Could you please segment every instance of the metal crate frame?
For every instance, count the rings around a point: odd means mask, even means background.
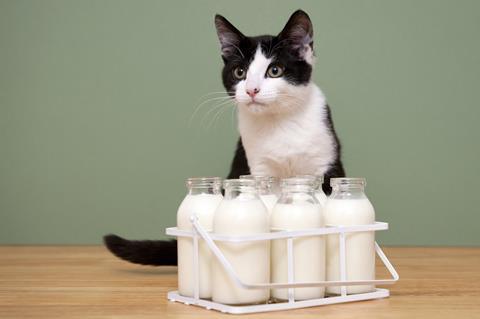
[[[348,302],[385,298],[389,296],[389,289],[377,288],[372,292],[356,294],[347,294],[347,286],[360,285],[377,285],[392,284],[399,280],[399,275],[378,244],[375,241],[375,251],[391,275],[392,279],[366,280],[358,280],[350,281],[346,280],[346,257],[345,250],[347,233],[387,230],[389,224],[382,222],[377,222],[373,224],[349,226],[335,226],[301,230],[289,230],[244,236],[233,236],[210,234],[202,227],[196,217],[192,216],[192,231],[180,230],[176,227],[166,228],[166,234],[171,236],[192,238],[193,242],[194,293],[192,297],[182,296],[176,291],[168,292],[168,299],[188,305],[196,305],[207,309],[220,311],[224,313],[239,314],[285,310]],[[246,283],[241,280],[230,263],[218,247],[215,241],[236,243],[285,239],[287,243],[287,259],[288,283]],[[237,286],[246,289],[265,289],[288,288],[288,300],[283,302],[248,305],[228,305],[199,298],[199,276],[198,272],[199,240],[203,240]],[[340,281],[295,282],[294,275],[294,249],[293,242],[295,238],[339,234],[339,253]],[[341,286],[341,294],[337,296],[297,301],[294,297],[294,288],[309,287],[318,287],[321,286]]]

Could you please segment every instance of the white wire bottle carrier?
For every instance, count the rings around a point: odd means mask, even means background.
[[[231,236],[208,233],[199,223],[197,218],[191,217],[193,231],[180,230],[175,227],[166,229],[166,234],[172,236],[193,238],[193,297],[182,296],[176,291],[168,292],[168,300],[203,307],[209,310],[217,310],[224,313],[239,314],[285,310],[339,303],[385,298],[389,296],[389,289],[376,288],[371,292],[355,294],[347,294],[347,286],[362,285],[381,285],[395,283],[400,277],[378,244],[375,242],[376,253],[390,273],[392,277],[391,279],[363,280],[356,280],[350,281],[346,279],[346,233],[384,230],[388,230],[388,223],[380,222],[366,225],[344,226],[334,226],[321,228],[287,231],[289,230],[242,236]],[[231,264],[215,243],[214,241],[236,243],[286,239],[287,247],[287,261],[288,283],[246,283],[241,280]],[[203,240],[221,264],[233,282],[238,286],[245,289],[265,289],[288,288],[288,300],[281,302],[246,305],[228,305],[199,298],[199,240]],[[340,281],[295,282],[294,273],[294,247],[293,242],[295,238],[339,234],[339,253]],[[341,286],[341,294],[337,296],[328,296],[324,298],[303,300],[294,300],[294,288],[311,287],[320,287],[332,286]]]

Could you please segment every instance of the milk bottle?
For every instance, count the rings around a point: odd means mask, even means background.
[[[189,178],[186,183],[188,192],[178,209],[177,214],[177,228],[183,230],[192,230],[192,225],[190,219],[191,215],[197,215],[200,224],[207,230],[211,231],[213,227],[213,221],[214,213],[223,198],[221,194],[221,183],[222,179],[218,177],[201,177],[197,178]],[[193,238],[178,237],[178,290],[181,295],[192,297],[194,293],[193,251]],[[199,246],[199,296],[202,298],[211,298],[211,261],[212,255],[205,243],[200,241]]]
[[[225,196],[215,212],[213,226],[213,233],[232,236],[239,235],[248,235],[269,232],[269,215],[267,209],[258,195],[255,181],[250,179],[224,180]],[[218,246],[243,282],[248,283],[268,283],[270,274],[270,246],[268,241],[254,241],[256,242],[237,243],[217,242]],[[216,258],[212,262],[212,301],[227,304],[250,304],[266,302],[269,298],[269,289],[244,289],[237,286],[230,278]]]
[[[270,214],[278,198],[277,194],[278,192],[278,179],[274,177],[270,176],[252,175],[240,175],[240,179],[252,179],[256,181],[257,185],[257,191],[261,199],[267,208]]]
[[[332,178],[330,182],[333,189],[331,195],[327,200],[324,208],[325,222],[327,226],[372,224],[375,220],[375,214],[374,209],[364,192],[366,181],[362,178]],[[374,231],[369,232],[359,232],[346,234],[346,280],[375,280],[375,258]],[[327,236],[327,281],[333,281],[340,280],[339,258],[339,234]],[[374,285],[362,285],[360,286],[347,286],[347,294],[370,292],[374,289]],[[333,294],[340,294],[341,290],[340,285],[336,287],[328,287],[327,292]]]
[[[322,207],[314,196],[315,178],[297,178],[282,179],[282,193],[271,215],[271,231],[307,229],[323,227]],[[296,282],[319,281],[325,281],[325,239],[320,236],[296,238],[293,243],[294,253],[294,278]],[[287,263],[287,241],[284,239],[272,241],[272,283],[288,282]],[[325,287],[320,287],[294,288],[294,295],[295,300],[323,298]],[[283,300],[288,299],[288,289],[273,289],[272,298]]]
[[[310,179],[315,183],[314,188],[315,192],[315,196],[321,205],[324,206],[325,202],[326,202],[327,198],[326,194],[323,191],[322,185],[323,185],[324,180],[323,176],[315,175],[297,175],[294,177],[302,178],[306,178]]]

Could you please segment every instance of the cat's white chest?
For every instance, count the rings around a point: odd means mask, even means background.
[[[312,89],[312,95],[307,104],[302,106],[302,111],[287,115],[267,115],[260,117],[239,112],[239,128],[251,173],[257,175],[271,175],[279,177],[285,177],[303,174],[310,174],[323,175],[328,169],[335,157],[334,141],[326,122],[325,98],[320,90],[315,85]]]

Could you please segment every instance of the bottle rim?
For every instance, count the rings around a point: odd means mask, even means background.
[[[296,176],[296,177],[285,178],[281,180],[281,185],[282,189],[284,188],[288,188],[303,187],[315,189],[317,185],[317,181],[315,177],[310,175],[309,176],[311,177],[300,177]]]
[[[274,192],[275,188],[276,190],[279,184],[279,181],[277,177],[265,175],[240,175],[239,179],[245,179],[254,180],[257,188],[260,193],[265,193]]]
[[[223,188],[225,189],[234,187],[251,188],[255,190],[256,186],[256,181],[252,179],[240,178],[238,179],[225,179],[223,182]]]
[[[215,188],[217,187],[221,187],[223,179],[220,177],[208,176],[206,177],[191,177],[187,178],[186,182],[186,186],[190,188],[203,187],[211,187]]]
[[[263,182],[274,183],[278,182],[278,178],[274,176],[264,175],[241,175],[240,174],[239,179],[250,179],[254,180],[258,182]]]
[[[322,175],[312,175],[306,174],[304,175],[296,175],[293,177],[301,178],[305,178],[312,179],[315,183],[315,189],[320,188],[324,181],[324,176]]]
[[[362,177],[342,177],[340,178],[331,178],[330,181],[330,185],[331,187],[338,186],[366,186],[366,179]]]

